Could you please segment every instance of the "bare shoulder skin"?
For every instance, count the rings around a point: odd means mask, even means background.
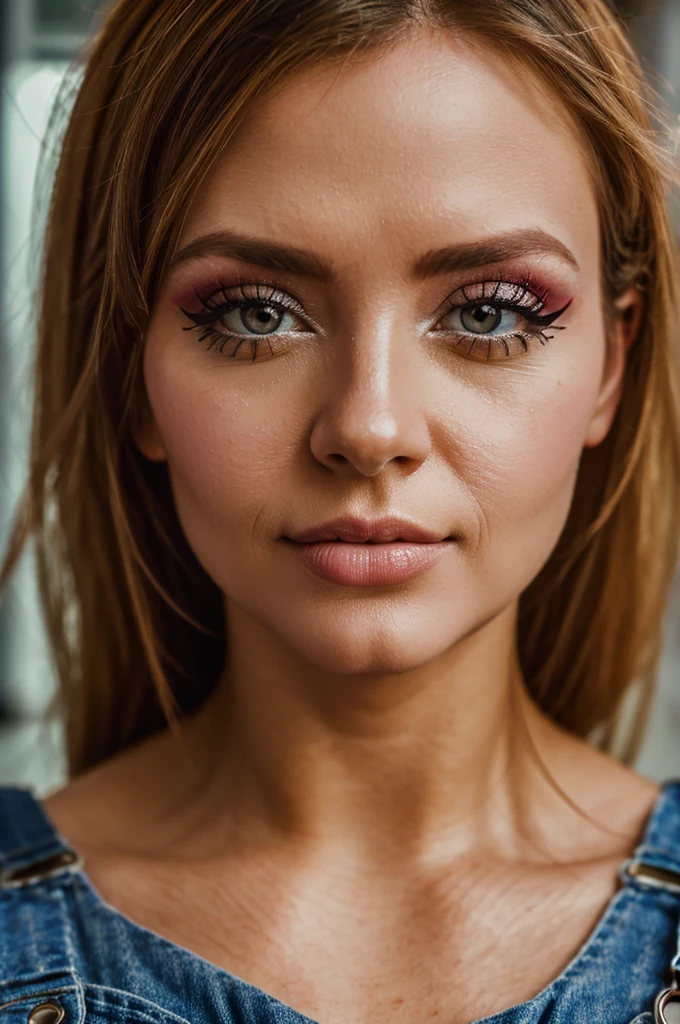
[[[464,1024],[534,997],[566,965],[599,919],[658,796],[658,787],[555,726],[529,700],[516,655],[517,601],[553,552],[569,513],[581,452],[605,439],[615,415],[640,296],[635,292],[621,300],[610,362],[605,367],[597,199],[575,128],[554,96],[482,45],[424,32],[375,58],[300,74],[258,102],[206,182],[184,225],[179,251],[218,231],[222,241],[194,247],[164,281],[150,320],[143,362],[150,414],[136,441],[148,458],[167,460],[180,521],[197,558],[224,591],[230,654],[210,702],[188,721],[186,753],[166,730],[80,777],[44,802],[57,827],[85,855],[87,872],[104,898],[129,917],[230,971],[324,1024],[405,1024],[432,1019]],[[395,515],[430,532],[432,540],[369,551],[365,542],[339,537],[303,549],[300,533],[337,516],[374,520]],[[209,338],[184,330],[200,312],[197,294],[225,304]],[[554,792],[532,757],[526,728],[546,768],[569,799]],[[448,250],[445,269],[424,274],[427,257]]]

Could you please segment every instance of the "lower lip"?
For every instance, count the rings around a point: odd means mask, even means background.
[[[439,562],[454,541],[448,540],[436,543],[409,543],[401,541],[376,544],[331,541],[312,543],[301,543],[289,541],[295,554],[310,571],[322,579],[337,584],[349,586],[383,586],[403,583],[422,575]]]

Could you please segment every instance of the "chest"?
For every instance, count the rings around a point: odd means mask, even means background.
[[[548,872],[470,875],[462,886],[446,876],[417,884],[403,880],[377,881],[374,887],[333,884],[333,880],[291,878],[277,882],[252,876],[223,878],[158,865],[142,870],[132,863],[88,861],[88,876],[106,901],[135,922],[264,991],[321,1024],[411,1024],[422,1021],[468,1024],[533,998],[563,970],[594,929],[614,891],[615,865],[599,864],[562,873],[552,869]]]

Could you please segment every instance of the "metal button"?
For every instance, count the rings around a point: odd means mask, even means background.
[[[59,1024],[65,1016],[65,1010],[56,1002],[47,1001],[35,1006],[28,1015],[28,1024]]]
[[[680,990],[674,988],[672,989],[667,989],[659,994],[656,1000],[654,1012],[656,1024],[675,1024],[680,1018]]]
[[[72,850],[65,850],[59,853],[22,867],[2,871],[1,878],[3,882],[12,881],[24,881],[35,878],[39,878],[64,866],[72,864],[78,860],[78,854]]]

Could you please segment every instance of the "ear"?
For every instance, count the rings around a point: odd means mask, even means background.
[[[626,367],[630,350],[638,335],[641,325],[645,307],[645,300],[642,291],[635,285],[614,301],[614,319],[609,329],[610,333],[608,351],[597,406],[583,447],[596,447],[606,438],[615,417],[621,397]]]
[[[131,432],[134,443],[142,454],[151,461],[162,462],[168,458],[146,392],[146,388],[142,386],[141,393],[137,406],[137,410],[132,418]]]

